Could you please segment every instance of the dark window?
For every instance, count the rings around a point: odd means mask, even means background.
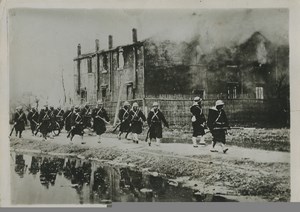
[[[131,83],[127,85],[127,100],[131,100],[134,99],[134,95],[133,84]]]
[[[107,93],[107,89],[106,88],[102,88],[102,98],[106,98]]]
[[[238,87],[238,83],[227,83],[227,98],[230,99],[237,99],[237,97],[238,91],[237,93]]]
[[[88,71],[88,73],[92,73],[92,60],[90,57],[87,61]]]
[[[86,88],[84,89],[82,89],[80,93],[81,101],[81,103],[83,103],[87,101],[87,92]]]
[[[109,55],[105,54],[103,56],[103,69],[107,71],[108,69],[108,56]]]

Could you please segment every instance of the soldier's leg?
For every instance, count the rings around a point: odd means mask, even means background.
[[[120,130],[118,137],[119,140],[121,140],[121,136],[123,132],[121,131]]]
[[[99,134],[98,137],[98,143],[101,143],[101,134]]]
[[[159,146],[160,146],[160,142],[161,142],[160,138],[156,138],[156,145]]]
[[[197,137],[194,136],[192,137],[193,147],[197,148],[198,147],[197,142]]]
[[[133,141],[134,143],[138,143],[138,137],[137,133],[133,133],[132,135],[133,137]]]
[[[215,149],[215,146],[217,142],[217,140],[215,132],[212,132],[213,140],[212,139],[211,150],[209,151],[213,152],[217,152],[219,151]]]
[[[86,143],[83,139],[83,134],[79,136],[81,136],[81,144],[85,144]]]
[[[19,138],[22,138],[22,130],[20,130],[19,133]]]
[[[200,141],[199,144],[202,145],[206,145],[204,138],[204,136],[202,135],[198,136],[200,137]]]

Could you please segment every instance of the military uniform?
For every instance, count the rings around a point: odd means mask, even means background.
[[[71,134],[71,141],[75,135],[80,135],[82,138],[84,133],[83,129],[84,131],[83,122],[83,117],[79,110],[77,108],[75,112],[75,114],[74,112],[71,116],[71,124],[72,128],[70,132]]]
[[[151,139],[156,139],[158,145],[160,142],[161,137],[162,139],[162,123],[167,127],[169,127],[168,123],[165,118],[162,112],[157,108],[159,104],[155,103],[152,105],[155,107],[150,110],[150,111],[147,118],[147,122],[149,127],[149,146],[151,143]]]
[[[225,148],[226,141],[226,137],[227,129],[229,129],[229,125],[227,117],[225,112],[223,109],[224,102],[220,100],[216,101],[216,106],[209,109],[208,119],[207,124],[213,137],[212,147],[211,152],[218,151],[214,149],[214,148],[217,142],[220,142],[223,151],[225,154],[228,150],[228,148]]]
[[[16,137],[19,131],[19,138],[23,137],[22,136],[22,131],[26,130],[25,129],[25,124],[27,124],[27,121],[26,116],[22,110],[20,107],[15,113],[14,116],[14,125],[16,133]]]
[[[97,135],[101,135],[101,134],[105,133],[106,129],[106,125],[105,121],[108,122],[109,122],[109,118],[105,109],[103,108],[95,108],[92,113],[92,117],[94,121],[94,127],[93,125],[94,131],[95,131]]]
[[[121,122],[119,132],[119,139],[121,139],[121,134],[124,132],[128,133],[130,129],[130,114],[129,116],[130,108],[130,104],[127,102],[125,102],[123,108],[120,109],[118,115],[118,117]]]
[[[92,112],[88,105],[86,105],[82,110],[83,120],[84,128],[88,128],[86,127],[90,128],[92,127],[91,120],[92,117],[91,116]]]
[[[47,135],[48,134],[51,123],[50,116],[50,112],[47,107],[44,109],[43,109],[40,111],[39,120],[40,125],[39,129],[41,133],[42,133],[44,138],[46,139]]]
[[[62,108],[58,108],[55,110],[54,111],[55,120],[58,124],[59,122],[60,127],[60,131],[63,127],[64,125],[64,110],[60,109]]]
[[[130,130],[133,134],[133,141],[136,143],[138,143],[138,137],[137,135],[142,133],[142,130],[143,122],[147,121],[146,120],[146,118],[142,111],[139,109],[137,103],[134,103],[133,105],[133,109],[131,109],[129,113],[130,119],[130,126],[131,124]]]
[[[31,108],[33,109],[28,113],[27,118],[29,120],[31,128],[32,133],[34,136],[34,133],[38,125],[39,120],[39,116],[38,112],[35,108]]]
[[[190,109],[190,111],[192,115],[192,122],[193,132],[192,139],[194,148],[195,147],[197,147],[197,137],[200,137],[200,144],[205,144],[204,138],[203,136],[205,135],[206,121],[201,105],[201,101],[202,101],[200,97],[195,97],[194,100],[194,102]]]
[[[63,116],[63,118],[65,125],[65,129],[66,131],[70,131],[71,127],[71,117],[73,113],[73,109],[71,107],[71,109],[66,111]]]

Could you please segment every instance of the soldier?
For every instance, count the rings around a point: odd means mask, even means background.
[[[50,119],[50,112],[48,108],[48,105],[44,105],[44,108],[40,111],[39,120],[40,125],[39,126],[37,130],[38,132],[38,130],[42,133],[43,137],[43,140],[46,140],[47,139],[47,135],[49,131],[49,128],[51,124]]]
[[[65,126],[65,129],[68,133],[71,129],[71,117],[73,113],[74,109],[74,106],[72,106],[69,110],[65,110],[67,111],[65,112],[63,117]]]
[[[88,101],[86,104],[85,102],[85,106],[82,108],[83,120],[84,128],[90,128],[92,127],[91,120],[91,116],[92,112],[89,106],[89,105]]]
[[[146,118],[142,111],[141,111],[137,102],[136,102],[132,104],[134,105],[133,106],[129,113],[130,117],[130,122],[131,126],[130,127],[130,131],[132,132],[133,136],[133,141],[134,143],[138,143],[139,142],[138,135],[142,133],[142,130],[143,122],[147,121],[146,120]]]
[[[149,138],[150,136],[149,140],[148,145],[151,146],[151,139],[156,139],[156,144],[159,145],[160,145],[160,140],[162,137],[162,121],[166,127],[169,128],[168,122],[166,120],[163,114],[159,109],[158,106],[159,106],[157,102],[155,102],[153,103],[153,107],[150,111],[147,118],[147,122],[149,127],[149,129],[148,133],[150,133]]]
[[[225,103],[221,100],[217,100],[215,104],[215,106],[210,109],[209,108],[208,120],[207,124],[213,137],[211,152],[216,152],[218,151],[214,148],[217,142],[219,142],[222,148],[223,152],[224,153],[225,153],[229,150],[225,146],[226,142],[226,138],[225,138],[227,131],[229,128],[227,117],[223,108]]]
[[[59,122],[60,127],[60,131],[63,127],[64,125],[64,110],[60,108],[62,107],[58,106],[59,107],[55,110],[54,111],[55,120],[58,124]]]
[[[124,107],[119,110],[118,117],[121,122],[119,132],[119,136],[118,134],[119,141],[121,138],[121,134],[125,132],[128,133],[130,128],[130,121],[129,117],[130,107],[131,107],[129,102],[127,101],[125,101],[123,106]],[[126,134],[125,139],[127,139],[127,135],[129,134]]]
[[[39,117],[38,111],[33,107],[30,111],[27,116],[28,121],[29,120],[31,128],[32,134],[34,136],[35,131],[38,125]]]
[[[54,137],[53,132],[54,128],[55,130],[56,122],[55,111],[53,106],[50,106],[49,114],[50,120],[50,124],[48,128],[48,133],[50,133],[50,138],[53,138]]]
[[[27,122],[26,115],[25,115],[21,106],[20,106],[16,108],[16,111],[14,115],[14,128],[16,132],[16,138],[18,135],[19,132],[19,138],[22,138],[22,133],[25,129],[25,124],[27,124]]]
[[[205,145],[204,137],[205,133],[204,129],[206,128],[206,120],[204,115],[203,112],[201,104],[202,99],[199,97],[195,97],[194,100],[194,102],[191,108],[190,107],[190,111],[192,114],[192,121],[193,133],[192,137],[193,147],[198,147],[197,142],[197,138],[199,135],[200,139],[200,143],[201,145]]]
[[[77,135],[81,136],[82,144],[86,144],[85,143],[83,140],[84,129],[83,126],[83,117],[80,110],[79,106],[75,106],[75,109],[73,114],[72,112],[71,119],[71,129],[67,137],[69,137],[71,135],[70,139],[72,142],[73,137],[76,135]]]
[[[106,130],[106,124],[109,123],[109,118],[106,111],[103,107],[103,102],[100,100],[97,101],[97,106],[92,112],[92,117],[94,121],[94,122],[93,126],[94,130],[98,136],[98,143],[101,143],[101,136]]]

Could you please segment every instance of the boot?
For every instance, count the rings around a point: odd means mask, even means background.
[[[197,138],[196,137],[192,137],[193,145],[194,148],[197,148],[198,147],[197,142]]]
[[[83,136],[81,136],[81,144],[85,144],[86,142],[83,141]]]
[[[158,138],[156,138],[156,145],[159,146],[160,146],[160,139]]]
[[[225,144],[221,143],[222,150],[224,154],[228,151],[228,148],[226,148]]]
[[[219,151],[215,149],[215,143],[213,141],[211,147],[210,151],[213,152],[217,152]]]
[[[98,143],[101,143],[101,135],[98,135]]]
[[[203,136],[201,136],[200,139],[200,143],[198,144],[205,146],[206,144]]]

